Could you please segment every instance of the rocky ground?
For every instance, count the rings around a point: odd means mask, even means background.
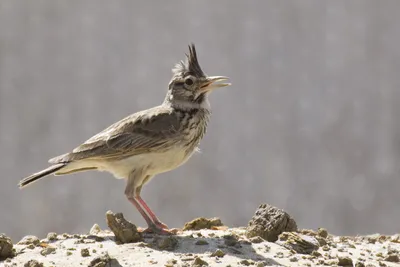
[[[94,267],[121,266],[278,266],[400,266],[400,235],[386,236],[377,234],[368,236],[347,237],[330,235],[325,229],[309,230],[298,230],[295,222],[286,212],[263,203],[258,209],[247,227],[233,228],[224,227],[219,219],[198,218],[186,224],[183,229],[176,229],[173,235],[165,236],[141,232],[136,226],[125,220],[122,215],[107,212],[106,219],[110,230],[102,230],[95,224],[88,234],[63,234],[49,233],[47,237],[41,240],[33,236],[27,236],[14,245],[6,235],[0,235],[0,266],[26,266],[30,267],[51,266],[90,266]]]

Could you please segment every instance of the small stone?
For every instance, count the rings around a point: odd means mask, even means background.
[[[224,244],[228,246],[235,246],[238,242],[237,237],[234,235],[230,235],[232,234],[223,236],[224,240]]]
[[[57,240],[57,234],[55,232],[51,232],[47,234],[47,238],[49,241],[53,241]]]
[[[357,261],[355,265],[355,267],[365,267],[365,264],[363,262],[359,261]]]
[[[328,245],[324,245],[322,248],[323,251],[329,251],[330,249]]]
[[[100,233],[101,231],[101,229],[99,225],[98,224],[94,224],[91,228],[89,232],[91,236],[92,235],[96,235]]]
[[[199,218],[197,218],[189,222],[185,223],[184,228],[183,226],[183,231],[190,230],[213,229],[211,228],[215,227],[224,226],[219,218],[211,218],[209,219],[202,217]]]
[[[16,244],[21,245],[25,245],[34,244],[32,245],[37,246],[40,242],[39,238],[35,236],[31,235],[27,235],[29,236],[22,237],[24,238],[22,239]]]
[[[105,238],[97,235],[89,235],[85,237],[86,241],[83,241],[86,243],[91,242],[87,240],[87,239],[92,240],[96,242],[101,242],[105,240]]]
[[[65,233],[61,235],[66,239],[72,238],[72,236],[67,233]]]
[[[206,240],[202,239],[198,240],[195,242],[195,245],[208,245],[209,244]]]
[[[55,253],[56,249],[55,247],[48,246],[44,248],[43,248],[40,253],[42,256],[46,256],[50,254]]]
[[[223,250],[218,249],[210,255],[213,257],[221,257],[225,256],[225,252],[221,251]]]
[[[105,255],[100,256],[96,257],[89,263],[88,267],[98,267],[115,266],[121,266],[116,259],[111,258],[108,254],[107,252]]]
[[[384,259],[384,261],[392,262],[396,262],[396,263],[400,262],[399,256],[396,254],[391,254],[387,255]]]
[[[73,253],[71,251],[67,251],[66,254],[67,256],[71,256]]]
[[[113,212],[107,210],[106,217],[107,224],[113,233],[114,233],[116,240],[122,243],[131,243],[138,242],[142,240],[142,238],[141,234],[137,231],[137,227],[133,224],[128,221],[124,218],[122,213],[118,213],[114,214]]]
[[[251,265],[251,262],[249,260],[245,259],[244,259],[239,262],[239,263],[243,265],[247,266]]]
[[[157,236],[153,239],[153,243],[158,249],[163,250],[171,251],[175,249],[178,244],[178,241],[176,237],[172,236]]]
[[[337,266],[338,262],[336,259],[327,259],[329,260],[325,260],[324,263],[324,264],[329,266],[330,265]]]
[[[318,250],[319,246],[318,242],[314,237],[301,234],[293,232],[284,232],[279,236],[279,240],[276,243],[290,250],[294,250],[296,253],[305,254],[311,254],[313,251]]]
[[[394,243],[400,243],[400,234],[396,234],[392,236],[391,235],[390,241]]]
[[[265,241],[262,237],[258,236],[253,236],[255,237],[252,237],[248,240],[251,240],[249,241],[256,244],[257,243],[261,243]]]
[[[193,262],[192,265],[194,267],[208,266],[209,264],[205,261],[200,258],[201,257],[196,257]]]
[[[291,217],[289,214],[282,210],[267,204],[263,204],[256,210],[255,214],[250,221],[246,230],[246,236],[249,238],[256,236],[259,236],[270,242],[275,242],[280,234],[284,232],[288,232],[297,231],[297,225],[295,221]]]
[[[86,257],[90,256],[90,253],[88,248],[82,248],[81,251],[81,255],[82,257]]]
[[[169,259],[171,260],[168,260],[164,266],[167,267],[173,267],[176,263],[177,265],[177,260],[173,259]]]
[[[15,256],[14,255],[13,248],[13,244],[11,238],[8,237],[4,234],[0,234],[0,260]]]
[[[318,228],[317,234],[321,237],[323,238],[327,238],[328,236],[328,231],[324,228]]]
[[[264,267],[265,266],[264,262],[258,262],[256,265],[256,267]]]
[[[379,266],[384,267],[388,266],[382,261],[377,262],[379,263]]]
[[[35,245],[34,244],[31,244],[27,245],[27,248],[30,249],[34,249],[35,247]]]
[[[293,262],[297,262],[299,259],[295,256],[292,257],[288,259],[290,260],[288,261]]]
[[[317,257],[317,258],[322,256],[322,254],[315,250],[311,253],[311,256]]]
[[[24,264],[24,267],[43,267],[43,263],[40,263],[36,260],[32,259],[30,260]]]
[[[338,257],[338,266],[353,266],[353,262],[351,258],[347,256],[343,256],[345,257]]]
[[[92,249],[92,253],[96,253],[98,251],[96,249]]]

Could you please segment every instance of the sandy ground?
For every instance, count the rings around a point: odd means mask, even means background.
[[[285,232],[279,235],[279,239],[274,242],[269,242],[258,236],[248,238],[247,227],[233,228],[203,224],[198,227],[191,227],[195,224],[187,225],[184,229],[192,230],[178,230],[175,235],[167,236],[147,233],[131,234],[129,229],[136,231],[136,227],[126,222],[118,221],[123,228],[119,233],[114,231],[100,229],[95,224],[88,234],[77,234],[73,235],[49,233],[47,238],[40,240],[36,237],[28,236],[13,246],[14,256],[0,261],[0,266],[91,266],[95,267],[118,266],[289,266],[399,266],[400,235],[386,236],[377,234],[368,236],[348,237],[333,236],[323,229],[315,230],[301,230],[293,232]],[[0,243],[0,254],[6,250],[4,238]],[[136,240],[121,240],[121,234]],[[213,229],[193,230],[202,227],[208,227]]]

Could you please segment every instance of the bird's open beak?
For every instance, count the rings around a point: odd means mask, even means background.
[[[228,83],[218,83],[216,82],[225,81],[229,79],[228,77],[220,76],[209,76],[201,87],[201,89],[200,87],[201,92],[209,92],[215,89],[222,87],[230,86],[232,84]]]

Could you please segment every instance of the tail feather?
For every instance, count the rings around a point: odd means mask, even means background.
[[[59,170],[64,167],[67,163],[61,163],[50,166],[50,167],[39,172],[33,174],[21,180],[18,185],[21,189],[22,188],[34,182],[39,179],[55,172]]]

